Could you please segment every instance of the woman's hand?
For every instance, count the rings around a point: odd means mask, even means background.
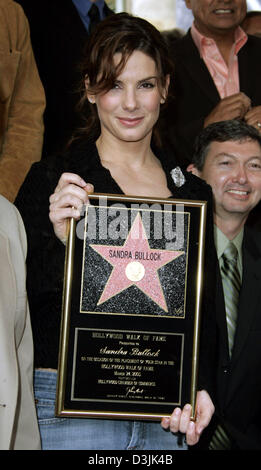
[[[170,429],[170,431],[174,433],[179,432],[186,434],[186,441],[188,445],[194,445],[198,442],[203,431],[208,425],[210,422],[215,410],[213,403],[208,393],[204,390],[197,392],[196,409],[196,420],[195,422],[191,420],[191,405],[185,405],[182,411],[180,408],[175,408],[175,409],[170,417],[164,418],[162,419],[161,424],[164,429]]]
[[[63,242],[67,240],[68,222],[69,218],[79,219],[83,204],[88,204],[88,194],[92,193],[94,189],[92,185],[84,181],[79,175],[71,173],[63,173],[54,192],[49,199],[50,204],[49,209],[49,217],[53,225],[54,231],[57,237]]]

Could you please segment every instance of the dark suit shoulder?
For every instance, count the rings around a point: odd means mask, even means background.
[[[261,46],[261,38],[249,35],[247,41],[244,46],[240,49],[238,53],[239,67],[247,67],[246,73],[249,79],[249,67],[251,67],[251,70],[260,71]]]
[[[187,59],[187,55],[193,54],[199,57],[198,49],[197,48],[193,40],[190,31],[190,29],[184,36],[176,40],[173,46],[172,50],[174,58],[179,59]],[[186,54],[185,56],[183,55]]]
[[[243,241],[244,245],[245,246],[251,250],[254,256],[261,256],[261,232],[257,230],[253,227],[245,226],[244,231],[244,237]]]
[[[254,36],[252,35],[248,35],[248,39],[244,47],[247,46],[251,47],[255,47],[260,54],[261,54],[261,37]]]
[[[183,171],[184,175],[186,179],[186,190],[189,190],[191,196],[194,196],[194,199],[212,202],[212,190],[210,186],[205,181],[191,173],[186,171]]]

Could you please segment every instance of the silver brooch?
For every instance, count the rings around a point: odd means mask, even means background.
[[[173,180],[176,186],[179,187],[183,186],[185,184],[186,180],[182,171],[180,168],[181,167],[176,167],[170,171]]]

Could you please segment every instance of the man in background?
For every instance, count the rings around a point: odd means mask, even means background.
[[[46,109],[44,117],[45,131],[43,149],[43,157],[62,151],[70,138],[74,130],[83,125],[78,113],[75,109],[84,90],[79,90],[80,76],[80,66],[82,51],[85,46],[92,29],[100,21],[114,12],[108,8],[105,0],[18,0],[25,12],[30,24],[32,44],[39,72],[46,94]]]
[[[261,73],[261,38],[246,35],[240,26],[246,14],[246,0],[185,0],[188,8],[192,11],[194,19],[192,27],[185,36],[176,42],[172,52],[175,64],[172,93],[174,97],[167,109],[163,121],[163,142],[171,146],[179,160],[181,165],[185,165],[192,161],[193,150],[193,143],[197,134],[209,124],[223,120],[238,119],[243,120],[261,130],[261,90],[259,77]]]
[[[261,293],[261,236],[259,232],[246,226],[248,216],[261,199],[261,135],[255,128],[239,120],[228,120],[212,124],[204,129],[196,139],[193,163],[187,169],[204,180],[212,187],[214,199],[214,232],[219,268],[216,297],[216,318],[218,333],[218,358],[216,371],[217,383],[216,421],[212,423],[212,434],[209,435],[210,427],[202,437],[210,438],[210,449],[215,450],[229,449],[234,450],[261,450],[261,317],[260,313]]]
[[[14,201],[18,191],[32,163],[41,159],[43,136],[43,114],[45,106],[45,94],[38,73],[32,49],[28,22],[21,7],[12,0],[0,0],[0,42],[1,46],[0,55],[0,193],[11,201]]]
[[[255,11],[254,10],[247,12],[247,13],[241,25],[242,29],[248,34],[253,35],[259,37],[261,37],[261,11]]]
[[[40,437],[37,420],[33,390],[33,343],[29,309],[26,291],[26,264],[27,244],[24,226],[20,215],[14,205],[0,195],[0,329],[0,450],[40,450]]]

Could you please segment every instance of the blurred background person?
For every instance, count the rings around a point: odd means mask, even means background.
[[[0,329],[0,450],[35,450],[40,449],[40,438],[36,414],[33,390],[33,344],[29,310],[26,292],[26,260],[27,245],[24,227],[21,217],[16,207],[0,194]]]
[[[14,200],[19,188],[22,183],[27,172],[33,162],[40,160],[42,151],[43,133],[43,114],[45,106],[45,94],[38,73],[32,49],[28,22],[20,5],[12,0],[0,0],[0,42],[1,46],[0,61],[0,187],[0,193],[12,201]]]
[[[227,2],[223,5],[207,0],[186,0],[186,6],[193,14],[194,19],[191,27],[185,36],[176,41],[173,51],[175,70],[173,77],[171,91],[173,99],[169,104],[163,119],[161,132],[166,143],[170,146],[182,165],[190,163],[193,156],[193,143],[198,133],[205,127],[214,122],[233,119],[241,119],[261,130],[261,91],[259,78],[261,71],[261,38],[247,35],[240,26],[246,14],[247,9],[246,0],[235,0],[232,8],[232,2]]]
[[[104,0],[17,0],[23,8],[30,24],[32,46],[39,72],[46,93],[46,108],[44,116],[45,134],[44,132],[43,157],[63,150],[75,129],[83,125],[76,108],[80,95],[79,89],[80,75],[79,63],[81,62],[82,54],[91,30],[102,20],[113,13]]]
[[[175,29],[167,30],[163,30],[162,33],[163,36],[166,40],[170,48],[171,51],[173,47],[175,47],[176,40],[181,38],[185,35],[185,31],[179,28],[173,28]]]
[[[261,11],[255,11],[254,10],[247,12],[247,13],[241,25],[242,29],[248,34],[256,36],[261,37]]]

